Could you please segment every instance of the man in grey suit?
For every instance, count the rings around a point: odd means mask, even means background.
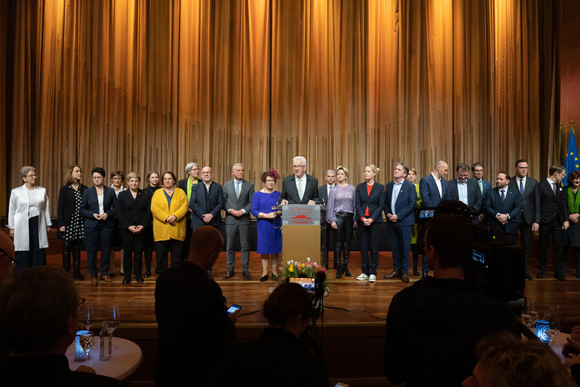
[[[328,270],[328,250],[331,240],[331,235],[334,235],[333,240],[336,240],[335,231],[326,220],[326,210],[321,210],[321,239],[322,261],[322,265]],[[318,188],[318,192],[321,203],[323,206],[327,206],[330,190],[336,181],[336,171],[333,169],[329,169],[325,176],[326,184],[322,185]],[[334,265],[335,270],[338,264],[335,258]]]
[[[293,158],[293,168],[294,174],[286,177],[283,180],[282,191],[278,203],[282,205],[293,204],[307,204],[312,205],[321,203],[320,202],[318,191],[318,179],[305,173],[307,168],[307,160],[302,156],[297,156]]]
[[[225,183],[223,188],[224,202],[224,208],[226,213],[225,222],[226,246],[227,272],[223,279],[229,279],[235,275],[235,246],[236,236],[239,236],[241,248],[241,254],[242,276],[248,280],[252,279],[249,269],[249,254],[250,250],[249,235],[250,215],[254,190],[253,184],[244,180],[245,170],[242,163],[235,163],[232,168],[233,179]]]
[[[464,163],[459,163],[456,168],[456,174],[457,178],[449,181],[449,189],[452,200],[460,201],[472,208],[479,214],[482,205],[483,199],[481,192],[476,181],[472,179],[468,179],[469,171],[469,166]],[[478,224],[479,218],[475,217],[473,222]]]
[[[511,179],[509,184],[510,188],[519,193],[522,198],[522,215],[520,219],[519,230],[520,232],[521,244],[524,250],[525,262],[525,278],[529,280],[534,280],[528,269],[528,264],[532,245],[533,233],[539,230],[540,215],[538,211],[540,207],[539,198],[535,196],[538,181],[528,176],[529,169],[527,160],[520,159],[515,164],[516,171],[515,177]]]

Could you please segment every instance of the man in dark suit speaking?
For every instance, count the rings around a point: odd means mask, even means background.
[[[318,181],[316,178],[305,173],[307,168],[307,163],[306,158],[299,156],[293,157],[293,167],[294,175],[287,176],[283,180],[282,192],[278,203],[282,205],[293,204],[307,204],[311,205],[320,203],[318,191]]]

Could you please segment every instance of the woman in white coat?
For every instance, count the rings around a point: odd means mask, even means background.
[[[44,249],[48,247],[48,238],[47,234],[50,230],[51,222],[49,207],[49,200],[45,188],[36,186],[37,176],[36,168],[30,166],[23,166],[20,171],[20,176],[25,184],[12,190],[9,203],[8,226],[10,233],[14,240],[16,254],[15,258],[16,262],[15,273],[19,273],[28,267],[46,265],[46,257]]]

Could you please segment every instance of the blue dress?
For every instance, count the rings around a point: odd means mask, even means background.
[[[273,219],[257,219],[257,254],[277,254],[282,252],[282,235],[281,231],[282,221],[280,217],[277,217]],[[252,213],[256,218],[260,212],[265,213],[269,213],[277,211],[271,208],[275,206],[281,194],[279,191],[275,191],[269,194],[259,191],[254,194],[252,201]]]

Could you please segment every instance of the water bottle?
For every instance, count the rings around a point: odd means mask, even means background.
[[[111,356],[111,349],[112,345],[111,341],[112,339],[107,328],[107,324],[103,323],[103,326],[99,334],[99,359],[102,361],[109,360]]]

